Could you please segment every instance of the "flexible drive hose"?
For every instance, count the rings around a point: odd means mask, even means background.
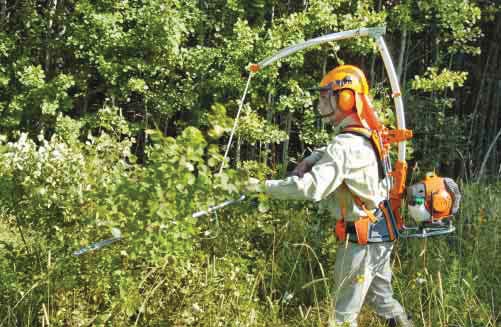
[[[230,136],[221,165],[219,170],[219,174],[221,173],[224,167],[231,145],[238,123],[239,117],[244,104],[245,99],[248,92],[249,87],[253,74],[254,73],[250,73],[248,77],[247,81],[239,106],[234,122],[233,127],[231,131]]]

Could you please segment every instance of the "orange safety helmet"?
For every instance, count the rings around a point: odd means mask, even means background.
[[[382,126],[375,113],[368,97],[369,89],[366,77],[362,70],[352,65],[341,65],[332,70],[325,75],[320,83],[319,91],[329,91],[331,94],[336,93],[338,96],[338,108],[344,112],[348,112],[355,108],[360,120],[372,129],[380,130]]]

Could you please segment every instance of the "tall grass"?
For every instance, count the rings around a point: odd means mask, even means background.
[[[491,327],[501,325],[501,258],[500,254],[501,210],[501,184],[471,184],[463,186],[463,199],[461,210],[455,218],[456,232],[451,235],[426,239],[414,239],[398,240],[394,251],[393,266],[395,295],[413,317],[417,326],[436,327],[470,327],[474,326]],[[269,257],[269,263],[260,274],[265,276],[271,274],[275,277],[266,279],[268,294],[274,294],[281,304],[279,312],[270,311],[277,315],[289,326],[326,326],[333,303],[332,284],[332,273],[336,249],[332,236],[327,232],[329,225],[327,217],[319,217],[315,211],[300,206],[293,215],[286,211],[283,218],[285,229],[278,228],[273,244],[273,255]],[[364,308],[359,319],[360,326],[382,326],[380,321],[368,308]],[[303,236],[303,240],[298,248],[290,244]],[[280,220],[281,211],[277,210],[274,217]]]
[[[328,215],[320,212],[312,204],[276,202],[270,212],[257,214],[252,208],[244,207],[240,210],[227,210],[219,216],[219,225],[214,225],[214,237],[209,237],[201,243],[202,252],[185,263],[170,257],[140,274],[140,280],[127,279],[127,283],[119,285],[120,293],[110,300],[111,306],[106,308],[100,299],[107,297],[107,285],[113,285],[113,272],[107,279],[95,283],[104,288],[61,287],[59,280],[69,278],[63,274],[75,272],[67,263],[59,264],[57,254],[51,254],[42,260],[45,273],[21,284],[7,257],[0,261],[3,289],[8,289],[6,282],[15,282],[26,287],[16,293],[2,293],[0,326],[145,326],[156,325],[197,326],[327,326],[336,299],[333,293],[332,274],[337,246],[332,230],[333,224]],[[393,263],[395,296],[413,316],[417,326],[436,327],[494,327],[501,324],[501,237],[501,185],[472,184],[463,186],[464,199],[455,223],[457,231],[449,236],[418,240],[399,240],[394,249]],[[383,327],[382,322],[368,307],[364,307],[359,318],[359,326]],[[86,258],[82,268],[98,265],[106,272],[108,266],[100,256]],[[18,238],[16,231],[2,227],[0,235],[10,239]],[[122,260],[118,249],[107,249],[106,255]],[[15,261],[16,265],[25,265],[34,260],[28,257],[23,261]],[[3,249],[1,253],[8,254],[8,249]]]

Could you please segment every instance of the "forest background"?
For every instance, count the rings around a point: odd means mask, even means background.
[[[240,120],[227,169],[217,175],[248,72],[245,68],[286,46],[323,34],[362,27],[387,26],[386,38],[400,78],[408,125],[413,129],[409,177],[413,182],[432,170],[459,180],[464,194],[463,206],[456,220],[457,232],[450,236],[420,241],[398,241],[393,262],[395,292],[420,326],[499,326],[501,321],[500,198],[501,153],[497,141],[501,131],[501,3],[494,0],[376,0],[372,1],[322,0],[93,0],[0,0],[0,326],[326,326],[333,300],[331,274],[336,250],[332,218],[312,203],[271,201],[263,197],[199,219],[190,218],[192,213],[225,200],[237,197],[248,177],[281,178],[310,150],[328,141],[332,134],[316,116],[316,94],[307,90],[317,85],[324,73],[342,62],[357,65],[366,72],[379,115],[391,126],[394,120],[388,80],[373,41],[361,38],[318,46],[287,58],[256,75]],[[78,257],[71,255],[78,248],[111,236],[112,227],[122,230],[123,240],[107,248]],[[379,319],[367,309],[360,318],[361,326],[379,326]]]

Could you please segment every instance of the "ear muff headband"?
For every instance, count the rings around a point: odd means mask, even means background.
[[[352,90],[346,89],[340,91],[337,96],[338,96],[338,101],[337,103],[338,107],[341,111],[346,112],[352,111],[355,106],[355,96]]]

